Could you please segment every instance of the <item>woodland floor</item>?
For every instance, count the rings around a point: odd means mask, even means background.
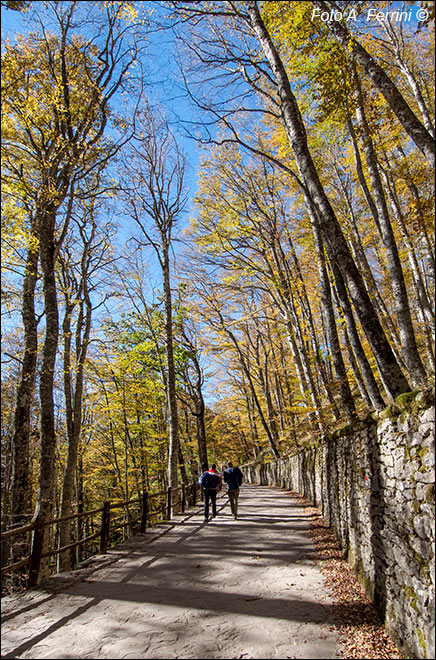
[[[258,658],[401,658],[379,622],[318,512],[299,496],[280,489],[245,484],[241,490],[238,520],[233,520],[225,494],[218,501],[218,516],[208,523],[204,523],[201,506],[119,544],[106,554],[93,558],[76,570],[50,578],[36,589],[2,599],[2,658],[84,658],[95,659],[130,658],[243,659]]]

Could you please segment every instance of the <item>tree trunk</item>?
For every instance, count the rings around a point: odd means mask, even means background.
[[[276,418],[276,413],[273,405],[269,381],[268,362],[268,357],[266,353],[264,353],[264,365],[263,370],[260,364],[259,356],[256,357],[259,365],[258,370],[259,380],[263,390],[266,406],[268,424],[275,444],[277,447],[279,440],[279,436]]]
[[[163,250],[162,261],[163,282],[165,303],[165,334],[166,350],[167,372],[167,392],[169,424],[168,476],[170,488],[174,489],[173,496],[175,499],[178,485],[178,467],[179,445],[178,420],[178,414],[176,394],[176,377],[174,357],[173,338],[172,299],[170,279],[169,246],[163,236],[162,239],[162,246]],[[173,511],[178,507],[177,503],[173,498]]]
[[[434,322],[435,318],[433,309],[428,298],[418,261],[404,220],[402,211],[392,178],[385,173],[383,173],[390,204],[407,250],[407,255],[412,275],[412,280],[417,302],[417,313],[422,326],[428,361],[433,372],[435,368],[434,349],[432,342],[432,336],[434,332]]]
[[[321,358],[321,352],[319,348],[319,342],[317,333],[315,329],[311,308],[303,275],[302,275],[299,262],[291,236],[290,237],[289,231],[287,236],[295,269],[300,284],[295,287],[291,286],[292,279],[287,264],[289,258],[284,252],[280,241],[278,244],[278,248],[283,266],[287,275],[288,296],[294,296],[293,288],[295,288],[295,294],[301,310],[302,320],[300,324],[304,334],[304,320],[308,325],[306,331],[312,345],[312,353],[314,364],[309,366],[311,374],[311,380],[313,380],[312,373],[319,378],[318,390],[324,389],[333,414],[336,420],[341,416],[339,412],[328,382],[325,366]],[[305,347],[304,342],[299,342],[303,344],[303,350],[309,352]],[[313,382],[313,389],[317,383]],[[322,424],[321,416],[319,418]]]
[[[265,259],[272,281],[278,281],[275,288],[280,301],[279,308],[287,329],[288,339],[297,373],[301,395],[304,403],[309,396],[314,411],[308,412],[308,419],[311,426],[322,434],[324,433],[324,429],[320,411],[320,405],[317,392],[314,384],[307,353],[302,336],[299,320],[295,308],[291,286],[286,266],[286,260],[283,255],[283,251],[273,246],[272,252],[274,260],[275,272],[270,263]]]
[[[64,471],[61,498],[61,517],[70,515],[73,511],[72,506],[74,497],[75,481],[77,466],[78,453],[82,424],[82,415],[84,368],[89,341],[92,311],[91,302],[87,293],[87,285],[83,283],[85,302],[82,301],[77,321],[76,336],[76,362],[74,388],[71,387],[72,379],[71,366],[69,357],[71,346],[70,338],[71,334],[70,315],[66,316],[66,323],[64,327],[65,345],[64,374],[67,420],[68,443],[67,458]],[[67,521],[60,524],[59,543],[60,547],[67,545],[72,542],[73,521]],[[74,549],[60,554],[58,561],[59,570],[69,570],[73,565],[75,556]],[[85,316],[83,312],[83,304],[86,308]],[[73,388],[75,394],[71,396]]]
[[[358,229],[352,202],[350,195],[342,181],[337,170],[338,180],[345,198],[350,217],[350,223],[352,234],[350,238],[350,248],[357,265],[361,272],[379,318],[383,326],[386,330],[391,341],[391,344],[398,363],[403,367],[401,355],[396,347],[400,345],[399,335],[380,293],[365,252]],[[359,151],[351,122],[348,125],[352,137],[357,171],[361,171],[362,177],[359,174],[359,179],[362,189],[366,189],[365,196],[371,209],[375,214],[374,219],[379,228],[378,221],[377,210],[367,187],[363,174]]]
[[[386,405],[379,391],[377,383],[366,355],[360,340],[353,313],[342,276],[336,264],[331,263],[335,287],[344,316],[346,328],[352,349],[356,358],[368,395],[375,410],[384,409]]]
[[[248,367],[247,366],[243,355],[238,343],[234,335],[225,324],[224,321],[220,315],[220,319],[222,324],[222,328],[230,338],[234,345],[239,358],[240,363],[247,380],[259,417],[266,434],[272,452],[275,458],[280,458],[280,453],[277,447],[273,436],[264,414],[254,386],[252,377]]]
[[[312,213],[310,213],[318,261],[318,265],[321,287],[321,297],[326,320],[329,351],[332,357],[339,389],[342,406],[348,423],[350,423],[356,416],[356,410],[346,371],[338,336],[333,306],[332,300],[331,289],[326,268],[324,252],[318,225]]]
[[[28,248],[22,294],[22,314],[24,329],[24,350],[14,412],[14,429],[11,444],[11,485],[9,518],[6,522],[8,527],[19,527],[29,523],[33,515],[32,503],[31,468],[30,459],[30,422],[35,385],[37,357],[37,320],[35,314],[34,299],[37,274],[39,251],[32,245]],[[29,545],[24,536],[18,536],[2,544],[5,555],[9,554],[9,560],[5,563],[15,563],[29,555]],[[26,566],[15,571],[14,580],[23,579],[25,584]],[[7,511],[5,506],[3,513]]]
[[[83,455],[81,452],[78,458],[78,464],[76,474],[77,508],[77,513],[79,514],[83,512],[84,508],[84,482],[83,459]],[[76,522],[77,528],[77,538],[79,539],[83,538],[84,532],[84,522],[83,518],[78,518]],[[83,545],[81,545],[76,548],[76,563],[81,563],[83,552]]]
[[[408,372],[415,387],[425,386],[426,374],[417,347],[411,316],[407,292],[401,264],[385,198],[376,155],[366,118],[363,103],[362,92],[357,74],[354,70],[354,81],[356,85],[356,114],[362,139],[365,156],[372,187],[379,223],[380,234],[386,251],[387,260],[387,266],[393,290],[393,297],[402,347],[403,356]]]
[[[10,526],[18,526],[27,524],[32,514],[32,496],[30,478],[30,420],[32,400],[35,386],[37,355],[37,320],[35,314],[34,300],[39,252],[35,247],[31,246],[28,250],[26,262],[22,296],[22,314],[24,329],[24,352],[14,414],[14,433],[12,441],[12,486],[11,499]]]
[[[383,95],[389,105],[408,134],[429,161],[434,168],[435,162],[435,144],[434,139],[415,115],[401,94],[396,86],[384,71],[375,61],[372,57],[350,33],[347,28],[333,18],[326,22],[332,33],[342,45],[347,52],[351,52],[355,60],[363,69]],[[330,6],[322,1],[315,0],[312,4],[329,13]]]
[[[287,134],[307,196],[312,200],[318,212],[317,217],[330,260],[339,265],[361,323],[372,349],[385,389],[392,398],[410,390],[410,386],[398,365],[389,343],[386,338],[366,289],[362,278],[351,255],[334,212],[323,188],[308,148],[305,128],[283,64],[274,46],[261,17],[256,2],[250,1],[247,5],[247,10],[266,57],[274,74],[281,101],[282,122]]]
[[[420,86],[416,77],[411,70],[404,56],[404,37],[401,25],[399,35],[389,21],[383,22],[383,28],[389,36],[394,49],[395,57],[399,68],[404,74],[412,91],[421,114],[424,125],[431,136],[435,138],[435,130],[431,120],[429,111],[426,106],[421,90]]]
[[[41,212],[39,226],[41,265],[43,276],[43,285],[46,323],[39,388],[40,398],[40,453],[37,497],[35,511],[35,516],[42,525],[52,517],[55,493],[55,461],[56,441],[54,407],[54,372],[59,332],[58,309],[55,273],[55,250],[54,237],[55,215],[54,209],[49,208]],[[48,562],[44,560],[39,576],[39,580],[48,577]],[[46,532],[43,551],[47,549],[49,534]]]

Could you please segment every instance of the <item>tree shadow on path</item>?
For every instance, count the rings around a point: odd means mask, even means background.
[[[317,554],[308,534],[310,517],[303,513],[305,507],[282,492],[265,487],[245,486],[241,491],[240,505],[241,517],[236,521],[232,519],[227,502],[219,500],[218,516],[212,523],[204,524],[201,510],[190,512],[181,519],[172,521],[118,545],[81,578],[74,574],[61,574],[45,581],[34,591],[49,595],[35,604],[7,614],[8,619],[17,618],[16,624],[20,625],[19,617],[33,606],[45,628],[2,656],[5,660],[18,657],[59,630],[86,614],[89,619],[101,616],[97,606],[104,601],[116,609],[116,603],[133,604],[136,612],[139,606],[158,609],[163,606],[189,612],[208,612],[217,615],[240,615],[287,622],[335,625],[352,614],[353,604],[339,606],[319,599],[319,594],[310,592],[312,585],[305,583],[304,566],[314,570]],[[295,574],[301,585],[301,598],[284,583],[273,595],[268,595],[268,584],[262,576],[275,568],[283,571],[283,576]],[[59,620],[44,624],[43,616],[47,611]],[[66,603],[56,601],[67,595],[69,612],[65,614]],[[86,602],[78,606],[74,599]]]

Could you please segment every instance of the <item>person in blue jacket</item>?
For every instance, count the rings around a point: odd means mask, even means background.
[[[207,523],[209,519],[209,504],[211,501],[212,507],[212,518],[217,516],[216,501],[217,491],[221,489],[222,481],[221,477],[216,470],[216,464],[212,464],[208,471],[203,472],[199,479],[199,484],[203,487],[204,499],[204,519]]]
[[[231,509],[234,519],[237,519],[238,506],[239,490],[243,480],[243,476],[241,470],[236,466],[234,466],[229,460],[227,469],[223,473],[223,477],[224,481],[227,485],[227,492],[230,502]]]

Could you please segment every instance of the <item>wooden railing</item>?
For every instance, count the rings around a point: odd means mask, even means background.
[[[2,577],[13,573],[25,566],[29,566],[26,585],[29,589],[38,583],[42,558],[55,556],[74,548],[78,548],[88,543],[95,543],[95,549],[87,555],[89,557],[99,553],[104,554],[111,543],[114,544],[127,537],[138,533],[145,533],[147,527],[172,518],[173,496],[173,490],[169,486],[166,491],[162,491],[150,494],[145,490],[141,498],[116,502],[105,501],[102,507],[87,511],[57,518],[41,523],[37,518],[27,525],[5,531],[1,535],[2,544],[18,536],[28,534],[29,538],[27,544],[30,549],[27,555],[20,560],[2,567],[1,571]],[[63,522],[74,520],[78,521],[84,518],[90,520],[91,533],[86,535],[67,545],[43,551],[44,543],[48,528],[53,528]],[[178,500],[182,514],[188,506],[195,506],[197,499],[197,485],[195,481],[187,485],[184,484],[177,489]],[[120,508],[124,514],[124,520],[114,519],[112,512]],[[101,513],[99,524],[95,530],[93,517]],[[157,508],[150,510],[150,501],[157,499]],[[122,529],[122,538],[117,537],[116,530]],[[56,534],[51,529],[51,539],[56,539]],[[132,510],[135,506],[137,514],[132,516]],[[77,527],[83,530],[83,525]],[[57,571],[53,570],[51,574]]]

